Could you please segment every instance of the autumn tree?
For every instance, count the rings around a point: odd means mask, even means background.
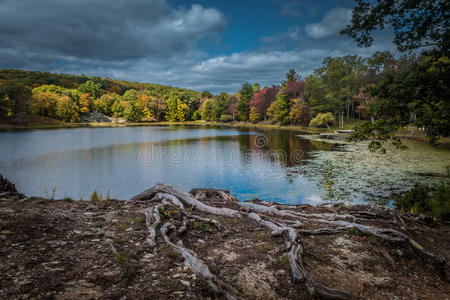
[[[291,100],[291,104],[289,114],[289,118],[292,124],[296,124],[297,123],[301,124],[307,127],[310,121],[310,106],[307,102],[300,98],[296,98]]]
[[[289,112],[291,104],[291,99],[301,96],[303,96],[304,90],[304,81],[300,80],[300,75],[292,68],[286,75],[286,79],[281,86],[282,86],[277,95],[277,99],[274,103],[271,113],[271,120],[283,123],[288,123],[290,120]]]
[[[30,113],[43,116],[50,117],[56,117],[57,102],[59,95],[52,92],[44,91],[42,92],[34,92],[31,97],[30,102],[29,109]]]
[[[266,113],[271,103],[275,101],[279,88],[278,86],[273,86],[271,87],[266,87],[261,90],[260,90],[254,94],[254,97],[252,102],[251,103],[251,107],[253,107],[257,113],[261,115],[264,120],[266,120]]]
[[[81,113],[89,113],[91,110],[92,105],[92,101],[89,94],[87,93],[82,93],[80,96],[79,104]]]
[[[235,121],[237,113],[237,104],[238,100],[237,100],[236,96],[231,96],[229,100],[229,105],[227,111],[232,117],[232,121]]]
[[[61,95],[63,96],[58,96],[56,105],[56,109],[55,114],[56,118],[62,121],[67,122],[77,122],[80,120],[78,110],[79,110],[78,106],[74,103],[70,97],[66,95]]]
[[[152,96],[151,96],[148,101],[148,107],[150,111],[150,113],[157,121],[161,121],[164,119],[166,108],[167,110],[167,103],[165,99],[160,97]]]

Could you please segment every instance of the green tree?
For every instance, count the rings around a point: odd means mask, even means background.
[[[0,96],[0,118],[4,117],[8,117],[12,116],[13,108],[14,103],[13,102],[7,94],[3,96]]]
[[[274,121],[285,123],[289,122],[289,116],[290,100],[287,94],[286,94],[281,91],[277,94],[277,99],[274,103],[274,109],[271,113],[271,119]]]
[[[397,131],[402,127],[410,125],[420,128],[424,128],[431,143],[435,145],[441,136],[450,136],[450,86],[446,83],[450,81],[450,60],[446,56],[441,57],[427,56],[422,61],[412,65],[409,69],[402,72],[392,72],[383,76],[377,85],[369,89],[371,95],[377,97],[377,101],[369,105],[369,112],[374,115],[376,120],[372,123],[368,122],[357,128],[350,138],[354,140],[371,139],[369,146],[372,150],[384,150],[382,144],[390,140],[395,145],[403,147],[396,135]]]
[[[207,99],[203,102],[202,106],[201,115],[202,115],[202,119],[206,121],[216,121],[218,120],[216,115],[215,108],[215,104],[213,100],[211,99]]]
[[[142,120],[142,119],[144,115],[143,107],[140,102],[129,102],[125,101],[126,104],[123,111],[123,117],[129,121],[137,122]]]
[[[120,97],[117,93],[113,93],[111,94],[105,94],[103,95],[97,100],[96,105],[98,110],[102,113],[106,115],[111,116],[113,113],[113,108],[112,110],[113,105],[116,101],[120,104]]]
[[[249,116],[249,120],[252,122],[258,122],[262,120],[263,119],[263,115],[260,113],[258,111],[255,107],[251,107],[250,110]]]
[[[373,41],[372,32],[389,27],[393,29],[395,37],[394,42],[400,51],[412,50],[424,47],[433,47],[442,53],[448,53],[450,42],[450,2],[446,0],[423,0],[419,1],[403,0],[379,0],[375,1],[367,0],[356,0],[357,4],[353,11],[351,23],[341,33],[355,39],[359,46],[371,46]]]
[[[136,103],[138,101],[139,97],[139,96],[138,92],[134,89],[129,89],[131,90],[127,90],[122,97],[123,100],[132,103]]]
[[[35,94],[45,92],[50,92],[58,95],[62,95],[65,94],[65,89],[59,86],[53,84],[49,85],[42,85],[33,89],[31,94]]]
[[[237,105],[237,111],[239,115],[239,120],[244,121],[248,120],[249,112],[249,108],[250,102],[253,96],[253,86],[248,83],[244,83],[242,87],[238,92],[239,98]]]
[[[296,69],[290,69],[286,75],[285,74],[286,79],[286,83],[291,81],[295,81],[300,80],[301,76],[294,70]]]
[[[181,122],[185,121],[185,112],[183,109],[183,104],[180,99],[176,99],[172,98],[167,101],[167,110],[166,119],[171,122]]]
[[[422,49],[428,49],[423,54],[421,61],[414,62],[407,67],[383,74],[376,86],[371,89],[371,97],[377,97],[377,101],[369,106],[369,111],[378,119],[373,123],[366,123],[356,128],[351,139],[364,139],[373,138],[369,146],[373,150],[380,149],[384,151],[383,145],[387,140],[402,148],[401,142],[395,135],[400,128],[406,125],[424,127],[431,143],[435,144],[441,136],[448,136],[450,129],[449,123],[450,97],[448,83],[450,79],[449,58],[450,22],[450,2],[443,0],[429,0],[417,1],[395,0],[382,0],[374,2],[363,0],[359,0],[353,11],[352,23],[342,33],[354,38],[360,46],[370,46],[373,40],[372,35],[373,31],[389,26],[393,28],[395,36],[394,41],[399,51]]]
[[[111,111],[113,116],[116,117],[121,117],[123,116],[124,106],[122,105],[122,101],[119,99],[115,99],[111,107]]]
[[[316,117],[312,119],[309,125],[311,127],[328,127],[326,128],[330,129],[330,127],[334,122],[334,118],[332,114],[330,113],[323,113],[325,114],[319,113]]]
[[[4,110],[5,108],[8,112],[8,115],[13,117],[19,112],[24,112],[28,110],[28,106],[30,97],[30,90],[22,83],[18,81],[14,80],[12,81],[8,81],[4,83],[2,81],[0,84],[0,99],[3,99]]]
[[[221,115],[226,114],[229,106],[230,100],[230,95],[224,92],[221,93],[221,94],[215,97],[214,102],[214,114],[216,119],[219,120]]]
[[[89,80],[79,86],[78,89],[81,93],[85,93],[89,94],[92,99],[96,99],[100,97],[104,92],[100,83],[95,83],[94,81],[90,80]]]

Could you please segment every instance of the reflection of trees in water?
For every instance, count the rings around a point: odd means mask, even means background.
[[[282,130],[268,130],[261,132],[252,132],[248,130],[250,134],[239,136],[239,145],[241,153],[248,156],[246,152],[250,151],[255,157],[259,158],[264,155],[269,161],[278,163],[284,167],[289,167],[308,164],[308,161],[313,158],[309,153],[313,151],[323,150],[324,151],[332,151],[335,145],[325,142],[303,139],[297,136],[297,132]],[[261,135],[266,136],[267,144],[261,147],[260,144],[255,143],[255,139]],[[294,156],[299,157],[299,151],[301,154],[301,159],[292,159]]]

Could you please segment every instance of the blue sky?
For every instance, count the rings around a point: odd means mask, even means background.
[[[117,0],[112,2],[107,0],[0,0],[0,68],[15,68],[108,77],[127,80],[158,83],[219,93],[223,91],[235,93],[244,82],[259,83],[263,86],[279,83],[288,69],[294,68],[305,77],[321,64],[325,57],[352,54],[367,56],[378,50],[395,50],[390,32],[378,32],[374,44],[371,48],[358,48],[354,42],[338,33],[349,23],[354,2],[350,0],[320,0],[312,1],[294,0],[230,1],[134,0]]]

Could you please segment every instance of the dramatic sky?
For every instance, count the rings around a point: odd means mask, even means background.
[[[349,54],[369,55],[377,50],[393,50],[392,37],[388,32],[377,33],[374,45],[370,48],[357,48],[353,41],[338,34],[349,23],[354,0],[229,0],[225,1],[199,0],[193,1],[169,0],[0,0],[0,68],[15,68],[108,77],[118,79],[165,84],[216,93],[223,91],[236,92],[244,82],[259,83],[263,86],[280,83],[288,69],[294,68],[305,77],[321,64],[326,56],[341,56]]]

